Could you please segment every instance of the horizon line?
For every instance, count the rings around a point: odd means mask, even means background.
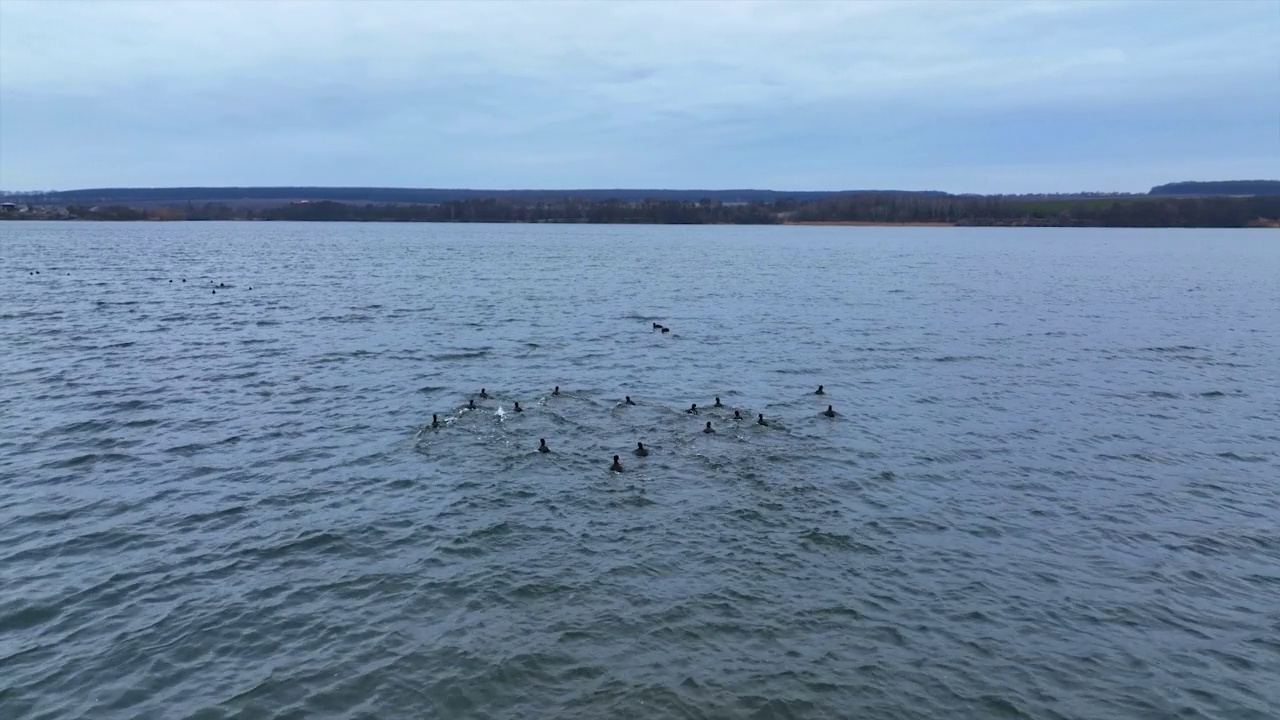
[[[51,195],[73,193],[135,191],[230,191],[241,190],[264,191],[375,191],[420,192],[497,193],[505,194],[536,193],[570,194],[575,193],[588,193],[595,194],[613,192],[632,194],[645,192],[690,194],[703,192],[720,194],[727,193],[753,193],[815,195],[833,195],[867,193],[886,194],[942,194],[955,196],[1062,195],[1146,195],[1153,189],[1170,185],[1241,183],[1280,183],[1280,179],[1185,180],[1162,183],[1142,191],[1122,190],[1080,190],[1068,192],[1049,192],[1037,191],[985,193],[979,192],[955,192],[946,190],[885,188],[782,190],[763,187],[732,187],[726,188],[617,186],[550,188],[447,187],[370,185],[130,185],[28,190],[0,190],[0,196],[35,195]]]

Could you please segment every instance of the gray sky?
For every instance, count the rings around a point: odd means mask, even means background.
[[[1133,191],[1177,180],[1280,178],[1280,0],[1181,2],[787,2],[304,2],[226,1],[212,3],[0,0],[0,189],[19,190],[114,186],[233,185],[315,185],[516,188],[604,187],[834,189],[890,188],[982,192]]]

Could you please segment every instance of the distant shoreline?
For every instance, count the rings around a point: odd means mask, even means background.
[[[655,199],[635,200],[562,198],[545,200],[485,197],[430,203],[394,202],[381,204],[302,199],[276,205],[264,200],[245,199],[238,202],[172,203],[173,190],[156,190],[160,198],[138,198],[132,204],[97,198],[81,204],[56,204],[36,202],[0,202],[0,220],[209,221],[239,220],[256,221],[455,223],[707,225],[785,225],[851,227],[1204,227],[1280,227],[1280,194],[1263,196],[1014,198],[989,196],[954,196],[924,193],[855,193],[812,199],[787,198],[742,201]]]
[[[233,217],[219,218],[104,217],[8,215],[0,215],[0,227],[10,224],[99,222],[116,223],[194,223],[217,222],[256,223],[288,222],[325,224],[330,223],[424,225],[555,225],[668,226],[797,227],[856,227],[983,228],[1174,229],[1280,229],[1280,219],[1260,218],[1240,224],[1107,224],[1036,219],[1010,220],[985,218],[959,222],[894,221],[863,221],[841,220],[819,221],[729,222],[660,222],[557,220],[494,220],[488,219],[452,220],[418,219],[292,218]]]

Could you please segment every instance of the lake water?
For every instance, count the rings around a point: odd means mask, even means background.
[[[0,718],[23,718],[1217,718],[1270,720],[1280,715],[1280,234],[1275,231],[446,225],[9,223],[0,232]],[[482,386],[492,396],[463,409]]]

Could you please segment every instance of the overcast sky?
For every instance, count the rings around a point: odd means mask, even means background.
[[[216,2],[212,3],[0,0],[0,189],[21,190],[116,186],[233,185],[314,185],[512,188],[610,188],[933,189],[957,192],[1135,191],[1178,180],[1280,178],[1280,0],[1124,3],[1065,0],[1058,2],[620,2]]]

